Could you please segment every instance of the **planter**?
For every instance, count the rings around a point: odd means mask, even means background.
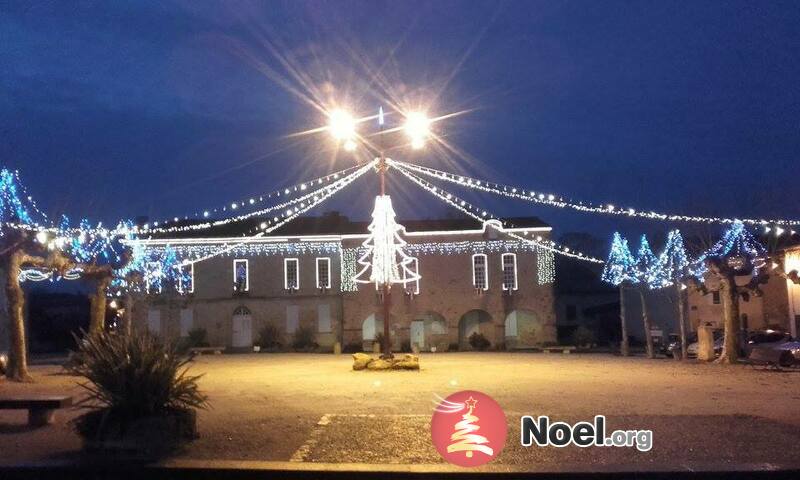
[[[114,452],[148,456],[158,456],[174,450],[181,445],[198,437],[196,414],[196,410],[174,410],[159,414],[131,419],[122,419],[105,409],[91,411],[75,420],[76,429],[83,439],[84,450],[98,452]]]

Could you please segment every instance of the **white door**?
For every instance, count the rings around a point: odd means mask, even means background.
[[[424,325],[424,321],[420,320],[411,321],[411,325],[410,334],[412,347],[415,343],[420,349],[424,349],[425,338]]]
[[[232,347],[248,347],[252,346],[252,317],[248,314],[237,314],[233,316],[232,328],[233,326],[232,343]]]
[[[147,324],[149,332],[155,335],[160,335],[161,331],[161,314],[160,310],[150,309],[148,312]]]

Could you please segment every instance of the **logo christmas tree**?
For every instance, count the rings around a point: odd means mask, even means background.
[[[478,451],[490,456],[493,456],[493,449],[485,444],[489,442],[487,438],[476,433],[480,428],[476,423],[480,418],[473,414],[477,401],[471,396],[464,403],[468,411],[462,416],[462,420],[456,423],[454,427],[455,432],[450,437],[452,442],[447,448],[447,453],[460,452],[465,452],[466,457],[470,458],[473,457],[473,452]]]

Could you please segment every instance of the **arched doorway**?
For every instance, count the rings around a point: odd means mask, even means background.
[[[382,315],[377,316],[373,313],[366,317],[362,324],[362,348],[370,352],[374,343],[378,337],[383,337],[384,327]],[[397,333],[399,325],[394,323],[395,317],[390,315],[390,338],[392,342],[392,350],[399,350],[400,344],[400,339]]]
[[[430,350],[432,346],[444,351],[448,343],[448,332],[446,322],[443,316],[435,312],[428,312],[428,313],[417,315],[412,321],[410,325],[410,343],[412,346],[416,344],[420,350]]]
[[[546,340],[544,337],[545,332],[539,316],[532,310],[518,309],[511,312],[506,316],[505,323],[505,340],[507,348],[517,348],[530,347],[542,344]]]
[[[232,347],[252,347],[252,316],[250,311],[247,307],[241,306],[234,311],[232,319]]]
[[[459,350],[471,350],[472,348],[469,342],[470,336],[474,333],[482,334],[488,341],[493,342],[494,338],[492,330],[492,318],[490,314],[482,310],[471,310],[464,314],[459,321]]]

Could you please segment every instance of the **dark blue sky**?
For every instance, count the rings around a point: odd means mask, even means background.
[[[29,190],[46,210],[111,222],[121,217],[182,215],[351,165],[352,155],[334,155],[326,135],[286,136],[324,123],[324,117],[306,101],[349,104],[365,116],[392,98],[407,108],[426,105],[432,115],[470,110],[435,127],[464,156],[444,158],[430,149],[425,153],[400,151],[394,157],[590,200],[651,209],[707,214],[800,217],[796,180],[800,171],[800,5],[796,2],[607,2],[447,2],[297,2],[76,2],[0,2],[0,163],[19,169]],[[616,227],[634,233],[653,225],[608,219],[603,222],[520,203],[487,201],[498,214],[535,214],[555,224],[558,230],[592,230],[604,235]],[[401,214],[424,217],[438,214],[424,195],[411,195],[408,183],[392,183]],[[328,206],[366,217],[371,184],[364,180],[362,189]]]

